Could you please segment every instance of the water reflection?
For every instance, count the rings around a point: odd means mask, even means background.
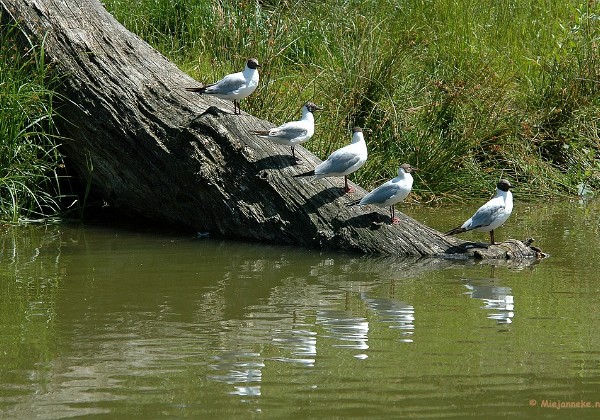
[[[511,324],[515,314],[515,301],[510,287],[500,285],[501,279],[495,278],[495,267],[492,265],[490,278],[464,278],[465,286],[469,291],[465,293],[474,299],[478,299],[484,302],[483,308],[491,312],[486,318],[495,320],[500,324]]]
[[[366,318],[353,316],[351,313],[339,310],[329,310],[326,309],[317,311],[316,324],[322,326],[326,332],[322,335],[323,339],[332,339],[331,346],[335,348],[344,348],[363,351],[369,349],[368,341],[369,323]],[[361,353],[354,356],[358,358],[367,358],[366,354]]]
[[[61,226],[3,237],[0,289],[0,417],[55,418],[93,414],[125,418],[184,417],[212,418],[225,415],[244,419],[261,410],[273,417],[341,417],[353,415],[384,417],[451,415],[461,417],[480,407],[491,407],[487,414],[496,414],[500,400],[515,413],[529,400],[583,389],[579,377],[597,384],[597,344],[592,332],[600,320],[594,313],[599,304],[596,284],[589,278],[577,277],[579,293],[551,293],[572,289],[572,276],[561,276],[569,263],[545,269],[552,259],[525,271],[501,266],[490,274],[490,266],[467,262],[340,255],[274,247],[131,233],[108,229],[93,230]],[[480,328],[491,321],[505,324],[514,321],[516,293],[519,297],[519,320],[507,331],[532,340],[506,340],[497,334],[497,328]],[[578,257],[594,242],[588,227],[578,230],[570,226],[574,240],[584,234],[587,242],[571,255]],[[527,359],[506,356],[516,354],[528,354]],[[593,257],[584,261],[596,269]],[[564,375],[563,382],[551,375]],[[398,402],[391,411],[389,401]]]
[[[410,342],[414,341],[410,337],[414,331],[415,311],[413,306],[401,301],[389,298],[384,298],[380,297],[374,298],[370,298],[364,293],[361,297],[369,309],[378,316],[380,322],[384,324],[390,324],[389,328],[400,330],[403,337],[399,341],[406,342]]]
[[[307,367],[313,367],[315,363],[317,352],[317,333],[309,330],[300,328],[301,329],[281,330],[276,330],[273,339],[273,343],[284,352],[292,354],[290,358],[282,356],[273,358],[273,360],[284,362],[298,363]]]
[[[209,365],[210,369],[219,373],[207,375],[209,379],[234,385],[234,390],[229,394],[244,396],[261,396],[261,390],[260,383],[262,379],[262,369],[266,365],[261,361],[261,355],[257,353],[225,353],[213,358],[214,362]]]

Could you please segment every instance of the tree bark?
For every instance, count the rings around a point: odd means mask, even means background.
[[[269,128],[271,124],[247,114],[232,115],[232,103],[187,92],[183,88],[198,84],[138,37],[124,28],[95,0],[1,0],[4,21],[19,22],[30,43],[43,44],[47,59],[51,60],[62,80],[59,92],[62,97],[59,112],[67,121],[61,125],[61,133],[70,139],[61,146],[80,175],[91,181],[92,186],[112,205],[139,212],[142,216],[166,224],[183,225],[211,235],[322,249],[398,255],[514,259],[540,258],[541,253],[521,241],[512,240],[487,248],[470,248],[460,238],[448,237],[402,214],[398,225],[388,225],[388,209],[374,211],[369,207],[347,207],[348,202],[364,195],[365,191],[354,184],[355,193],[343,195],[342,178],[318,179],[292,177],[320,163],[319,159],[302,147],[295,148],[303,164],[295,166],[287,148],[249,134],[251,130]]]

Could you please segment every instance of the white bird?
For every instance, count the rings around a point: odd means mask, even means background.
[[[494,236],[494,230],[504,224],[511,214],[513,207],[513,199],[512,194],[509,190],[512,186],[508,180],[500,179],[497,185],[496,194],[492,199],[478,209],[475,214],[460,226],[447,232],[446,235],[451,235],[471,230],[484,231],[489,231],[491,244],[495,245]]]
[[[309,140],[314,135],[314,119],[313,112],[321,109],[311,101],[305,103],[302,109],[302,116],[300,120],[285,123],[277,127],[272,128],[268,130],[256,130],[251,132],[262,138],[268,139],[276,143],[290,146],[294,159],[296,159],[295,154],[295,145],[301,144]]]
[[[340,176],[344,176],[344,189],[346,193],[354,191],[348,185],[347,175],[351,174],[363,166],[367,159],[368,155],[367,149],[363,134],[363,130],[359,127],[354,127],[353,131],[352,142],[348,145],[335,151],[324,161],[318,165],[312,170],[302,174],[294,175],[294,177],[298,177],[314,175],[316,179],[327,177]]]
[[[215,83],[199,87],[190,87],[185,89],[188,91],[211,95],[221,99],[234,101],[234,114],[241,114],[239,101],[247,97],[254,92],[257,87],[259,80],[258,68],[261,67],[256,58],[248,58],[244,71],[227,75]]]
[[[399,219],[395,217],[395,210],[394,205],[404,200],[411,191],[413,183],[413,178],[411,173],[419,169],[407,163],[403,163],[398,170],[398,176],[386,182],[364,196],[362,199],[351,204],[363,205],[370,204],[380,207],[390,207],[391,224],[395,224],[399,223]]]

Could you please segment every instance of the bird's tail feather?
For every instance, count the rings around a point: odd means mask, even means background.
[[[188,91],[193,92],[204,93],[207,87],[205,86],[202,86],[198,87],[186,87],[185,90]]]
[[[260,136],[265,136],[269,135],[269,130],[251,130],[251,133]]]
[[[444,234],[446,236],[462,233],[468,230],[462,227],[457,227],[455,228],[454,228]]]
[[[314,169],[300,174],[293,175],[293,177],[303,177],[315,175],[315,173]]]

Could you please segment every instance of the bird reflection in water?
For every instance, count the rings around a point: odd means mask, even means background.
[[[369,348],[368,341],[369,323],[366,318],[349,316],[345,311],[337,310],[326,310],[321,310],[317,313],[316,324],[321,326],[329,333],[323,337],[334,339],[338,342],[331,347],[346,348],[365,351]],[[363,359],[369,357],[364,353],[354,355],[356,358]]]
[[[464,278],[465,286],[469,291],[465,292],[473,298],[482,300],[485,304],[482,308],[493,312],[487,318],[496,320],[500,324],[511,324],[514,317],[515,305],[514,298],[511,287],[501,286],[498,284],[500,279],[494,278],[494,267],[492,267],[492,276],[489,278]]]
[[[378,316],[381,323],[389,325],[389,328],[400,330],[402,335],[401,342],[413,342],[411,337],[414,331],[414,323],[415,319],[413,306],[401,301],[384,297],[370,298],[364,294],[361,297],[369,309]]]

